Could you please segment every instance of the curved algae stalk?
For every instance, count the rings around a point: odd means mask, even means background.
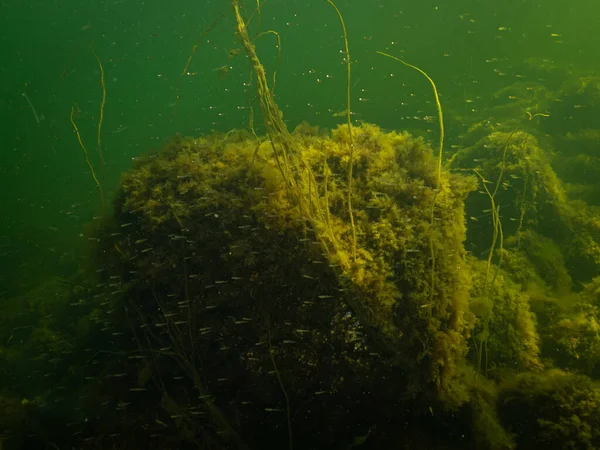
[[[437,88],[433,80],[428,74],[418,67],[408,63],[399,58],[380,51],[375,52],[377,53],[395,60],[421,73],[430,83],[434,93],[438,114],[440,134],[436,181],[436,188],[431,207],[430,220],[430,224],[431,230],[433,230],[434,222],[434,217],[436,201],[438,195],[441,189],[441,177],[444,136],[444,129],[442,108]],[[430,286],[430,304],[433,304],[433,298],[435,286],[435,272],[436,264],[435,251],[433,243],[433,234],[431,231],[429,241],[432,264]],[[430,307],[429,311],[432,311]]]
[[[202,34],[192,48],[189,55],[185,65],[177,80],[175,88],[175,101],[173,105],[175,112],[179,103],[180,95],[180,83],[183,76],[189,74],[188,70],[192,60],[198,48],[203,41],[206,37],[218,23],[222,19],[228,14],[223,13],[212,22],[209,26]]]
[[[70,116],[70,121],[76,134],[79,143],[84,153],[86,162],[90,170],[95,183],[100,192],[101,202],[102,206],[104,206],[104,198],[102,186],[98,179],[96,175],[93,167],[89,159],[89,156],[86,148],[83,142],[78,128],[74,120],[74,116],[77,105],[74,103],[72,106]]]
[[[93,54],[97,61],[99,66],[101,75],[100,82],[102,89],[102,99],[100,109],[100,113],[97,130],[97,146],[100,158],[101,167],[105,166],[101,145],[101,130],[103,122],[104,113],[104,109],[106,100],[105,73],[100,59],[96,53],[93,48],[93,42],[89,48],[90,52]]]
[[[236,18],[237,34],[240,39],[257,78],[257,93],[261,109],[265,122],[267,134],[274,152],[276,161],[279,169],[284,179],[288,185],[295,185],[294,178],[290,173],[287,150],[293,140],[281,118],[281,113],[277,105],[274,100],[266,79],[265,70],[257,56],[255,47],[252,43],[249,36],[246,24],[240,12],[238,0],[233,0],[234,13]],[[277,150],[276,140],[278,136],[281,146],[281,151]]]
[[[502,263],[503,247],[503,231],[499,213],[500,205],[496,205],[495,198],[497,191],[490,192],[487,186],[487,181],[483,175],[475,168],[474,173],[480,178],[484,189],[491,202],[493,233],[492,240],[486,264],[486,269],[483,287],[483,298],[492,300],[489,294],[493,288]],[[480,344],[477,344],[477,339],[474,340],[477,354],[477,370],[481,373],[485,367],[485,374],[487,377],[488,359],[488,353],[487,346],[489,338],[489,323],[491,316],[491,310],[484,319],[482,337]],[[494,275],[490,283],[489,281],[493,257],[499,240],[498,254],[500,259]],[[505,162],[505,154],[502,163],[501,174],[504,170]],[[505,145],[505,153],[512,134],[511,135]],[[485,354],[485,364],[482,368],[482,358]],[[498,177],[501,179],[502,175]]]
[[[315,230],[321,229],[320,238],[323,248],[330,254],[340,254],[338,238],[333,231],[329,219],[327,200],[320,196],[317,188],[318,184],[310,166],[304,158],[300,148],[283,121],[282,113],[274,99],[272,89],[269,85],[264,68],[259,59],[255,47],[249,36],[247,25],[241,14],[238,0],[232,0],[233,7],[236,20],[236,33],[241,42],[256,77],[256,82],[257,95],[266,130],[267,137],[273,151],[275,162],[288,190],[295,199],[303,217],[308,221]],[[353,225],[353,247],[356,248],[356,234]],[[307,173],[307,180],[302,178],[298,173]]]
[[[425,72],[421,69],[397,57],[380,51],[377,51],[376,53],[395,60],[421,73],[430,83],[434,93],[438,114],[440,132],[439,147],[437,170],[437,188],[439,191],[441,180],[442,158],[444,138],[443,112],[437,88],[432,78]]]
[[[40,120],[38,115],[33,105],[28,96],[25,92],[21,93],[21,94],[25,99],[30,107],[34,116],[35,120],[38,125],[40,124]]]
[[[332,0],[326,0],[332,7],[335,11],[340,21],[343,33],[345,47],[346,69],[347,74],[346,101],[347,105],[346,112],[346,118],[350,143],[349,164],[347,178],[347,198],[348,210],[351,224],[352,234],[352,250],[353,260],[356,261],[356,230],[352,205],[352,192],[353,170],[354,143],[353,139],[351,119],[351,111],[350,107],[351,99],[350,95],[351,89],[351,65],[347,33],[344,20],[339,10]]]
[[[239,6],[239,0],[232,0],[236,22],[236,33],[242,44],[257,80],[256,86],[258,99],[265,126],[267,137],[273,151],[275,162],[287,188],[297,203],[302,215],[317,229],[319,224],[324,224],[328,237],[333,245],[337,247],[337,240],[331,229],[330,224],[322,219],[325,218],[323,201],[315,194],[311,195],[311,187],[317,184],[309,164],[303,159],[301,150],[283,121],[283,115],[274,99],[272,91],[267,80],[265,70],[258,57],[255,46],[251,41],[248,32],[247,26],[241,14]],[[304,186],[302,178],[296,174],[303,171],[308,174],[308,186]],[[309,195],[305,194],[303,188],[308,188]]]
[[[276,78],[278,69],[280,64],[281,56],[281,41],[280,34],[273,30],[268,30],[261,33],[256,36],[255,40],[265,35],[270,34],[275,34],[277,41],[277,48],[278,52],[277,57],[277,62],[274,70],[273,71],[273,81],[271,89],[274,92],[276,84]]]

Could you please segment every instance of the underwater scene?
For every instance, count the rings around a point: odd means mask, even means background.
[[[597,42],[597,1],[477,0],[407,2],[396,0],[103,0],[0,0],[0,178],[3,202],[0,231],[0,450],[172,450],[179,449],[384,450],[587,450],[600,449],[600,59]]]

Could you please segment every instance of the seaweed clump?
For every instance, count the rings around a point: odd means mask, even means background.
[[[517,251],[524,251],[535,265],[538,272],[549,278],[550,274],[546,269],[551,266],[555,279],[551,280],[559,292],[569,292],[572,281],[586,282],[596,275],[600,266],[600,225],[597,219],[597,209],[581,200],[571,198],[567,186],[557,175],[551,164],[550,152],[545,150],[534,135],[517,129],[510,132],[494,132],[479,140],[475,145],[459,151],[452,157],[453,167],[478,174],[484,186],[492,186],[493,194],[493,204],[490,200],[491,191],[479,190],[480,195],[469,196],[466,207],[471,220],[468,227],[469,241],[475,251],[486,252],[491,239],[489,230],[501,225],[505,245]],[[564,272],[563,265],[569,272]]]
[[[174,139],[163,151],[144,160],[123,177],[115,203],[115,216],[101,232],[100,248],[107,279],[118,280],[118,291],[105,292],[112,315],[104,320],[132,332],[142,353],[170,349],[188,374],[200,396],[215,395],[214,407],[228,417],[234,389],[221,379],[241,378],[252,380],[253,389],[243,389],[244,401],[254,404],[241,413],[249,430],[258,426],[257,408],[285,410],[294,429],[308,427],[303,409],[315,408],[315,392],[326,392],[331,400],[331,422],[322,439],[335,437],[341,415],[350,421],[364,403],[377,401],[384,416],[397,409],[397,398],[426,399],[451,410],[468,401],[469,393],[462,375],[472,317],[467,311],[471,276],[462,245],[465,233],[462,201],[473,187],[473,179],[443,173],[441,188],[436,194],[436,163],[429,146],[405,133],[383,132],[373,124],[354,125],[354,182],[353,201],[357,239],[356,262],[349,251],[352,234],[345,201],[347,189],[348,135],[345,126],[326,134],[303,123],[292,134],[306,169],[297,175],[309,189],[303,195],[320,198],[328,208],[319,211],[322,228],[312,226],[292,194],[267,143],[248,133],[233,131],[225,135]],[[162,386],[175,401],[186,402],[179,386]],[[435,291],[431,291],[431,245],[435,252]],[[340,248],[334,252],[327,244],[335,241]],[[434,227],[430,209],[435,196]],[[367,400],[364,395],[366,385],[371,390]],[[123,311],[119,320],[114,309]]]
[[[600,277],[597,277],[584,285],[584,289],[568,304],[561,304],[553,312],[551,321],[544,331],[547,345],[552,351],[556,364],[563,368],[585,374],[597,380],[600,376]]]
[[[493,287],[486,292],[484,288],[485,282],[485,263],[470,257],[469,262],[473,270],[473,288],[471,294],[470,309],[477,319],[473,331],[473,344],[471,355],[474,364],[480,372],[493,374],[492,369],[534,370],[543,368],[540,358],[540,338],[538,334],[536,318],[530,308],[530,298],[527,292],[523,291],[522,287],[511,279],[508,273],[500,269],[494,276]]]
[[[574,374],[555,369],[540,373],[523,373],[501,386],[498,404],[501,418],[511,432],[515,434],[518,448],[538,448],[542,446],[549,449],[586,450],[597,449],[600,445],[600,416],[597,411],[600,406],[600,385],[583,375]]]

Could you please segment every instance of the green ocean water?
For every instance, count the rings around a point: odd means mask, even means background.
[[[88,230],[111,214],[111,205],[121,177],[142,156],[155,153],[175,136],[194,136],[248,127],[251,105],[256,110],[256,131],[263,134],[250,67],[235,32],[235,22],[229,1],[87,0],[40,1],[0,0],[0,189],[3,197],[0,218],[0,302],[11,312],[11,319],[0,320],[6,355],[15,335],[14,328],[30,325],[17,321],[19,306],[15,301],[39,289],[50,298],[57,298],[42,288],[50,279],[72,284],[74,277],[98,262],[91,260],[89,246],[96,241]],[[383,130],[409,131],[437,148],[439,137],[438,114],[430,83],[416,71],[377,53],[386,52],[424,70],[435,82],[444,111],[447,155],[475,143],[467,141],[470,126],[486,121],[516,121],[524,118],[489,112],[498,106],[520,101],[518,90],[501,91],[518,83],[532,87],[543,86],[549,91],[544,104],[527,103],[529,113],[551,114],[547,105],[569,104],[536,130],[538,137],[552,139],[553,130],[563,136],[576,129],[590,129],[599,99],[560,98],[570,80],[593,79],[600,69],[596,27],[600,4],[587,0],[569,2],[520,0],[493,2],[476,0],[403,2],[390,0],[341,0],[336,3],[346,24],[352,71],[350,83],[352,120],[378,124]],[[345,122],[347,80],[343,36],[338,17],[327,1],[271,0],[244,4],[245,17],[252,17],[251,30],[265,32],[254,43],[270,78],[276,69],[275,97],[291,130],[303,121],[328,129]],[[33,387],[44,373],[31,374],[25,388],[16,386],[14,366],[19,366],[18,358],[5,363],[5,390],[23,399],[42,394]],[[553,169],[566,175],[569,183],[596,181],[584,170],[566,170],[558,162]],[[92,168],[103,188],[103,202],[70,119],[72,111]],[[580,166],[595,174],[600,150],[599,142],[585,153],[591,158]],[[594,205],[594,191],[574,191],[569,196]],[[588,268],[572,267],[571,272],[583,274],[580,285],[599,275]],[[480,254],[484,249],[474,236],[471,247]],[[10,444],[10,430],[4,429],[8,449]],[[99,149],[97,131],[102,112]],[[102,108],[103,86],[107,95]]]
[[[230,61],[227,51],[240,47],[235,38],[231,14],[221,21],[198,48],[189,70],[194,76],[180,76],[190,52],[206,28],[230,7],[224,2],[179,2],[176,6],[162,2],[23,2],[5,0],[1,8],[1,90],[2,149],[0,166],[5,213],[1,216],[3,290],[17,291],[58,268],[66,274],[77,266],[80,227],[97,214],[98,194],[68,118],[74,101],[82,111],[78,123],[92,162],[99,166],[96,137],[101,97],[99,66],[89,50],[91,44],[104,65],[106,90],[102,145],[106,165],[101,171],[108,197],[113,192],[120,173],[131,166],[131,158],[160,145],[176,134],[191,135],[242,127],[247,123],[247,107],[252,94],[243,85],[250,75],[242,54]],[[429,85],[417,74],[374,53],[379,50],[392,53],[426,70],[436,80],[444,104],[455,105],[461,115],[485,110],[490,94],[513,81],[529,57],[575,71],[598,70],[598,56],[593,39],[597,7],[591,2],[574,2],[566,6],[513,0],[492,6],[483,2],[455,2],[448,6],[426,1],[406,6],[395,2],[348,2],[339,5],[346,19],[353,67],[353,111],[359,119],[379,124],[384,129],[431,129],[430,138],[435,139],[435,123],[425,126],[413,117],[436,116]],[[291,127],[303,120],[328,128],[341,120],[331,116],[345,109],[345,72],[342,37],[336,16],[324,1],[311,3],[272,1],[265,5],[262,27],[279,31],[282,41],[277,96]],[[267,67],[274,68],[277,51],[274,36],[265,36],[258,45]],[[229,64],[233,69],[221,80],[216,68]],[[181,101],[173,107],[178,92]],[[32,106],[40,119],[37,124]]]

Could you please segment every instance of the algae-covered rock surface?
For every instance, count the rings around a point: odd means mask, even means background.
[[[437,163],[429,146],[407,134],[383,131],[367,123],[352,128],[354,159],[352,202],[357,247],[353,256],[352,226],[347,204],[349,147],[348,128],[339,128],[328,133],[303,124],[291,134],[301,152],[302,170],[295,172],[291,183],[280,166],[286,158],[275,158],[269,142],[243,132],[173,140],[161,152],[143,157],[131,171],[124,175],[114,205],[114,217],[106,222],[99,234],[98,254],[106,269],[105,293],[111,315],[103,319],[127,328],[137,344],[132,350],[174,359],[197,397],[215,396],[210,405],[198,400],[196,407],[206,409],[222,433],[232,436],[231,412],[243,416],[242,429],[278,422],[285,438],[286,415],[298,430],[314,426],[308,410],[328,408],[322,439],[359,414],[364,405],[379,404],[382,417],[397,409],[397,399],[419,399],[452,410],[469,400],[461,370],[466,364],[467,340],[473,316],[467,311],[471,279],[462,244],[465,236],[463,201],[474,186],[474,179],[442,172],[437,187]],[[300,185],[303,198],[316,204],[309,222],[293,184]],[[181,384],[163,388],[182,405]]]

